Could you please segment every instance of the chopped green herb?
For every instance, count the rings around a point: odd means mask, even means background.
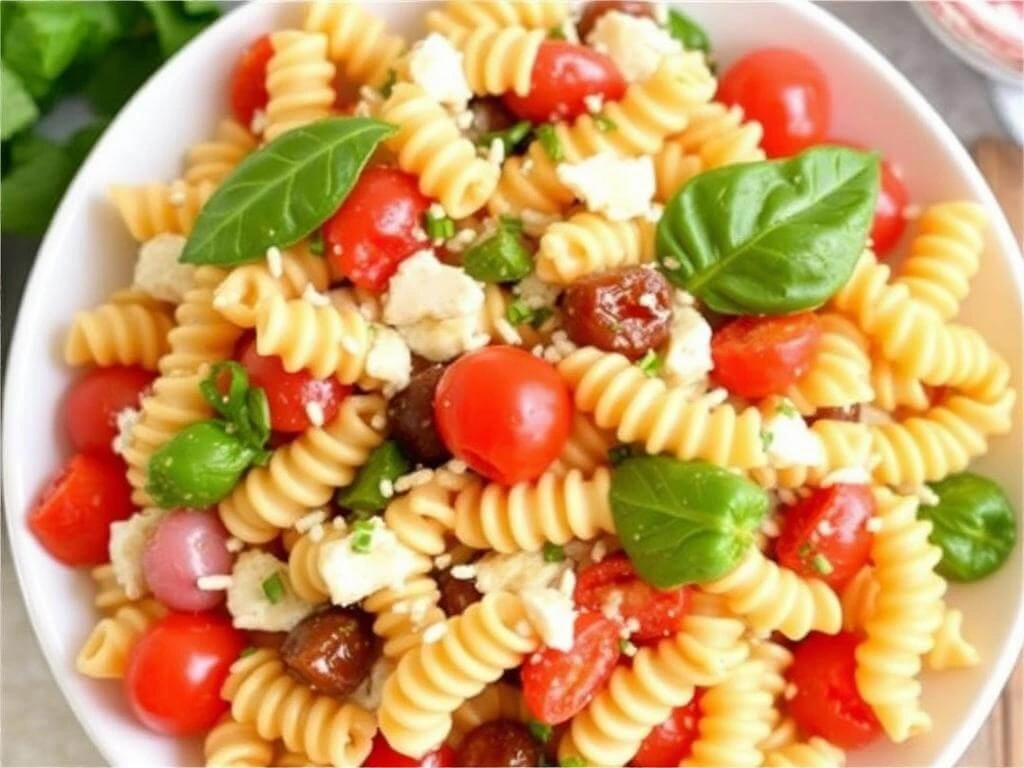
[[[603,114],[595,114],[593,118],[594,123],[601,132],[610,132],[617,129],[617,124],[609,117]]]
[[[554,25],[548,31],[548,39],[559,40],[565,40],[567,39],[562,25]]]
[[[239,655],[239,658],[245,658],[253,654],[257,651],[257,648],[253,646],[249,646],[244,648]]]
[[[783,416],[792,418],[793,417],[799,417],[800,414],[791,401],[784,399],[779,402],[776,408],[776,413]]]
[[[635,446],[628,444],[620,444],[612,447],[608,450],[609,461],[613,466],[617,466],[627,459],[640,455],[643,455],[643,451]]]
[[[455,221],[446,215],[436,216],[428,209],[424,215],[424,227],[428,236],[432,239],[446,239],[452,237],[455,233]]]
[[[381,489],[411,470],[412,466],[396,442],[388,441],[374,449],[365,463],[360,469],[353,483],[337,492],[336,501],[340,507],[365,513],[373,513],[384,509],[391,497]]]
[[[379,92],[384,99],[390,98],[393,89],[397,81],[397,72],[394,68],[388,70],[386,78],[379,88]]]
[[[311,253],[317,256],[324,256],[325,246],[322,231],[318,228],[310,238],[308,249]]]
[[[559,138],[552,124],[543,124],[535,128],[535,135],[552,162],[558,163],[564,159],[564,151]]]
[[[262,582],[262,589],[268,600],[273,604],[277,604],[285,596],[285,589],[284,584],[279,573],[276,572]]]
[[[525,277],[533,270],[533,261],[518,233],[505,225],[503,221],[499,221],[499,226],[496,232],[467,250],[463,258],[463,268],[471,277],[484,282],[502,283],[516,281]]]
[[[528,306],[524,300],[520,297],[513,300],[506,309],[506,318],[515,328],[527,322],[534,328],[539,328],[551,315],[553,310],[548,307],[532,308]]]
[[[675,9],[670,9],[666,25],[669,34],[680,42],[686,50],[698,50],[707,53],[711,50],[707,34],[700,25],[683,13]]]
[[[543,547],[542,553],[544,561],[550,563],[559,563],[564,561],[565,555],[563,547],[550,542],[546,542]]]
[[[531,133],[533,126],[529,121],[520,121],[503,130],[486,132],[479,137],[476,144],[489,148],[496,138],[503,143],[506,156],[510,155],[522,146]]]
[[[628,639],[622,637],[619,641],[619,649],[623,654],[630,655],[635,654],[637,650],[637,646]]]
[[[374,526],[371,520],[361,520],[354,523],[351,544],[351,548],[355,553],[366,554],[372,551]]]
[[[649,349],[647,352],[636,364],[646,376],[653,377],[658,374],[664,362],[653,349]]]
[[[553,727],[534,719],[529,719],[527,723],[528,728],[535,739],[542,744],[547,744],[553,734]]]
[[[764,429],[760,429],[759,435],[763,450],[767,451],[770,447],[774,439],[774,435],[771,431]]]
[[[826,576],[830,574],[834,571],[834,567],[826,557],[820,554],[815,554],[811,560],[811,564],[815,571],[820,574]]]
[[[584,768],[588,765],[582,757],[573,755],[562,758],[560,758],[559,763],[560,768]]]

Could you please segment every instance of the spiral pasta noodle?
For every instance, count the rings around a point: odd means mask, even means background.
[[[656,187],[655,200],[660,203],[666,203],[684,184],[703,170],[702,162],[699,156],[687,153],[677,142],[669,139],[652,158],[655,172]]]
[[[219,514],[227,529],[235,536],[248,543],[264,543],[274,538],[280,529],[289,528],[306,513],[327,503],[334,489],[350,484],[357,470],[366,460],[369,454],[383,439],[380,431],[372,426],[384,412],[386,402],[376,395],[346,397],[336,417],[322,428],[310,428],[294,441],[276,450],[267,466],[253,467],[227,498],[219,503]]]
[[[898,271],[896,282],[906,285],[912,297],[932,308],[945,320],[957,315],[961,303],[969,291],[969,281],[979,269],[987,217],[983,207],[973,202],[948,202],[928,207],[917,222],[918,230],[910,245],[909,252]]]
[[[158,367],[162,375],[187,374],[197,371],[205,366],[233,357],[235,347],[242,334],[242,330],[224,318],[214,307],[215,292],[225,275],[225,271],[212,267],[202,267],[196,271],[195,286],[185,294],[184,299],[175,310],[176,325],[166,334],[170,351],[160,359]]]
[[[810,368],[798,381],[786,390],[785,395],[803,415],[812,415],[819,408],[848,406],[872,401],[874,394],[871,383],[871,361],[866,352],[866,343],[858,329],[842,317],[830,313],[819,316],[822,332],[820,342]]]
[[[116,185],[109,188],[108,195],[131,234],[139,242],[143,242],[163,233],[189,235],[200,210],[216,188],[209,180],[192,185],[180,180],[167,184],[156,183],[139,186]]]
[[[458,39],[457,45],[463,54],[463,66],[467,81],[474,95],[501,95],[510,91],[524,97],[530,90],[533,67],[541,44],[547,36],[547,31],[542,29],[526,29],[518,26],[506,27],[480,26]]]
[[[759,436],[763,423],[760,411],[751,407],[739,412],[729,404],[712,406],[702,399],[693,400],[685,389],[667,386],[663,381],[648,377],[624,356],[588,347],[573,352],[558,365],[559,371],[574,393],[575,404],[582,412],[592,413],[598,427],[615,429],[618,439],[624,443],[642,442],[650,454],[667,452],[682,460],[700,458],[725,466],[742,469],[764,466],[768,462]]]
[[[228,118],[221,121],[214,138],[194,145],[187,154],[184,181],[188,184],[197,185],[206,182],[217,185],[257,146],[257,141],[248,129],[233,119]]]
[[[732,164],[765,160],[765,152],[759,147],[763,132],[760,124],[755,120],[745,121],[742,108],[736,105],[728,106],[719,102],[712,102],[698,106],[692,110],[688,124],[679,134],[670,138],[667,143],[676,144],[687,154],[699,157],[704,170]]]
[[[231,703],[231,714],[238,723],[254,724],[258,735],[267,741],[280,738],[289,751],[305,754],[314,763],[340,767],[360,764],[369,753],[376,728],[373,714],[354,704],[316,693],[290,676],[276,652],[268,649],[259,649],[235,662],[221,692],[222,697]]]
[[[411,577],[398,587],[391,587],[380,590],[363,600],[363,609],[375,616],[373,627],[374,634],[383,640],[382,652],[386,658],[397,659],[422,643],[423,629],[445,621],[445,613],[438,607],[440,592],[434,580],[427,575]]]
[[[587,415],[574,410],[572,425],[569,437],[559,458],[546,471],[557,475],[565,474],[574,469],[579,471],[585,476],[591,476],[598,468],[609,465],[609,451],[616,443],[614,435],[608,431],[597,427]]]
[[[874,568],[870,565],[864,565],[858,571],[846,584],[843,588],[840,597],[843,615],[843,630],[852,632],[862,630],[874,607],[878,589],[878,585],[874,578]]]
[[[522,693],[519,689],[507,683],[500,681],[487,686],[482,692],[459,707],[452,715],[453,724],[446,741],[455,750],[467,734],[479,725],[500,720],[508,720],[526,722],[531,716],[525,704]]]
[[[111,614],[132,601],[125,592],[123,587],[119,584],[114,573],[113,566],[109,563],[92,568],[90,574],[95,586],[94,606],[99,609],[105,614]]]
[[[121,304],[105,303],[91,310],[76,312],[67,337],[64,350],[64,361],[71,366],[90,365],[106,366],[117,365],[137,365],[149,370],[156,370],[159,360],[169,349],[167,335],[173,324],[171,316],[166,312],[138,304]]]
[[[576,469],[562,476],[546,473],[535,481],[521,483],[508,487],[495,483],[475,482],[459,493],[454,502],[454,532],[457,539],[468,546],[480,549],[488,548],[505,553],[540,550],[546,542],[561,545],[572,539],[590,540],[602,533],[614,533],[614,527],[608,498],[611,478],[608,468],[598,468],[588,480]]]
[[[328,38],[322,34],[285,30],[271,34],[270,39],[274,54],[267,64],[266,85],[269,98],[266,108],[267,123],[264,132],[265,140],[270,141],[288,131],[329,116],[335,100],[333,85],[335,66],[327,59]]]
[[[218,724],[209,731],[204,739],[203,746],[205,765],[209,768],[243,768],[274,765],[274,743],[261,737],[253,723],[241,723],[235,720],[229,715],[225,715]]]
[[[530,323],[522,323],[513,327],[507,317],[508,309],[512,301],[508,290],[494,283],[487,283],[484,290],[485,296],[480,312],[479,329],[490,336],[495,343],[501,343],[530,348],[546,340],[547,334],[543,333],[544,326],[535,329]]]
[[[927,541],[932,524],[916,518],[917,502],[911,498],[900,497],[878,488],[875,493],[882,528],[874,536],[871,551],[878,588],[875,606],[864,625],[865,640],[857,647],[855,680],[860,694],[871,707],[888,736],[897,743],[931,728],[931,719],[920,706],[921,684],[916,678],[921,666],[921,657],[932,648],[934,634],[942,622],[942,599],[946,583],[932,571],[941,558],[941,550]]]
[[[386,140],[386,145],[396,153],[400,169],[419,176],[419,189],[423,194],[438,199],[450,217],[457,219],[469,216],[487,203],[497,185],[499,169],[477,155],[473,143],[461,135],[453,119],[422,87],[411,83],[398,83],[381,109],[380,119],[398,126],[398,131]]]
[[[432,10],[426,14],[427,27],[432,31],[441,33],[453,39],[458,39],[477,27],[521,27],[548,30],[559,25],[567,17],[568,5],[564,0],[494,0],[482,3],[471,0],[447,0],[441,9]]]
[[[518,667],[526,656],[537,649],[539,640],[526,618],[525,610],[519,598],[507,592],[492,592],[445,623],[446,631],[438,642],[420,645],[402,656],[397,668],[385,683],[378,719],[382,733],[393,748],[406,755],[417,757],[440,744],[452,728],[452,713],[467,700],[479,694],[488,684],[496,681],[504,671]]]
[[[541,238],[536,258],[536,274],[545,281],[557,284],[567,285],[584,276],[622,266],[628,266],[652,262],[655,255],[655,222],[643,217],[622,221],[612,221],[603,215],[584,211],[549,226]]]
[[[908,375],[894,363],[880,356],[874,356],[871,361],[870,376],[874,397],[873,404],[884,411],[892,411],[898,408],[906,408],[919,411],[926,410],[930,403],[930,397],[922,381],[916,377]]]
[[[322,537],[318,541],[309,532],[296,537],[290,547],[286,545],[288,552],[289,581],[296,595],[306,602],[315,604],[327,601],[330,595],[329,589],[320,571],[320,554],[324,544],[338,540],[349,534],[345,527],[330,525],[323,525]]]
[[[98,679],[115,679],[123,677],[131,650],[137,640],[157,621],[168,612],[157,600],[145,599],[126,604],[96,624],[77,656],[76,667],[81,674]]]
[[[447,536],[454,527],[456,518],[455,501],[460,492],[475,481],[468,475],[454,473],[444,470],[437,470],[430,482],[412,489],[409,493],[392,500],[385,509],[384,518],[388,527],[403,545],[416,552],[430,556],[442,555],[448,548]]]
[[[769,639],[752,639],[750,643],[750,658],[762,662],[764,666],[764,674],[760,686],[773,698],[773,705],[763,712],[768,731],[767,735],[756,746],[763,753],[789,744],[796,740],[795,725],[791,718],[784,716],[778,705],[778,701],[783,694],[787,685],[785,673],[792,664],[794,658],[792,652],[784,646]]]
[[[933,637],[933,647],[925,657],[925,664],[929,669],[937,671],[972,667],[980,663],[980,657],[976,648],[963,636],[962,629],[963,614],[960,610],[945,608],[940,625]]]
[[[286,371],[309,370],[315,378],[337,377],[342,383],[349,384],[357,381],[362,374],[371,342],[369,325],[357,310],[332,305],[318,306],[303,299],[286,300],[281,296],[271,296],[259,305],[255,327],[257,351],[261,355],[274,355],[279,356]]]
[[[812,737],[805,742],[797,742],[781,748],[766,752],[765,757],[765,765],[771,768],[841,768],[845,763],[845,756],[842,750],[820,737]]]
[[[310,5],[304,24],[305,31],[320,33],[328,38],[327,55],[349,81],[360,85],[379,86],[387,79],[389,70],[393,69],[406,46],[404,38],[387,32],[383,21],[370,14],[350,0],[315,0]]]
[[[872,460],[873,442],[870,427],[863,423],[826,419],[818,419],[809,429],[818,439],[824,450],[825,462],[821,467],[811,467],[800,465],[780,469],[768,466],[753,469],[748,473],[751,479],[765,489],[789,489],[819,485],[830,470],[846,468],[867,468]]]
[[[718,580],[700,585],[708,592],[725,596],[730,611],[744,618],[756,633],[778,631],[791,640],[800,640],[813,630],[833,635],[842,627],[842,611],[838,597],[822,580],[806,579],[766,558],[758,549],[751,547],[747,554],[733,570]]]
[[[692,699],[695,687],[716,685],[747,658],[747,646],[742,642],[743,624],[736,619],[689,615],[684,619],[680,633],[638,651],[630,666],[618,666],[605,686],[584,710],[575,715],[559,746],[559,758],[581,757],[590,765],[624,765],[634,756],[642,741],[652,729],[667,720],[673,709],[684,705]]]

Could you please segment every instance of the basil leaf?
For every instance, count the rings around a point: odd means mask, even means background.
[[[922,505],[918,513],[921,518],[930,520],[934,525],[929,539],[943,550],[943,557],[936,569],[939,574],[952,581],[964,582],[976,581],[993,573],[1005,562],[1014,548],[1016,540],[1016,527],[1014,511],[1007,497],[998,484],[978,474],[963,472],[929,485],[939,498],[939,503],[932,506]]]
[[[468,249],[463,258],[463,268],[471,277],[484,282],[500,283],[517,281],[529,275],[533,268],[533,260],[517,233],[507,227],[502,223],[494,234]]]
[[[208,420],[192,424],[182,430],[152,455],[147,466],[147,491],[159,507],[170,508],[181,506],[202,507],[217,503],[228,495],[259,453],[230,430],[229,426],[217,420]]]
[[[11,25],[4,31],[3,59],[8,66],[19,74],[30,93],[38,99],[47,93],[53,81],[69,67],[88,37],[89,25],[73,4],[39,2],[35,3],[20,3],[13,8]]]
[[[634,566],[644,580],[659,588],[669,588],[688,583],[710,581],[725,575],[736,565],[753,542],[755,529],[769,507],[769,496],[760,487],[725,469],[703,461],[682,462],[666,456],[645,456],[626,459],[614,471],[610,494],[613,518],[622,543]]]
[[[39,115],[36,105],[18,75],[0,61],[0,108],[2,112],[0,116],[0,139],[5,141],[19,131],[35,123]]]
[[[393,126],[368,118],[328,118],[287,132],[251,154],[225,179],[201,211],[181,258],[184,263],[234,265],[262,258],[267,248],[274,246],[287,247],[304,238],[334,213],[347,196],[379,142],[394,131]]]
[[[710,42],[705,30],[690,17],[675,8],[669,10],[666,26],[667,30],[671,36],[679,41],[687,51],[701,51],[707,54],[710,50]]]
[[[846,283],[865,244],[873,217],[879,181],[878,155],[839,147],[815,147],[791,159],[726,166],[700,174],[683,186],[669,202],[657,227],[658,260],[671,281],[699,298],[712,309],[722,314],[784,314],[821,305]]]
[[[381,491],[382,482],[391,483],[411,470],[412,466],[396,442],[390,441],[382,444],[372,451],[368,460],[360,469],[353,483],[338,492],[336,501],[342,508],[363,512],[375,512],[385,508],[390,498]]]

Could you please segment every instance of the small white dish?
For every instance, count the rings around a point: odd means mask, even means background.
[[[176,55],[126,106],[86,161],[67,193],[40,250],[20,310],[8,370],[3,438],[4,498],[15,566],[35,630],[55,677],[88,734],[111,763],[124,766],[198,764],[198,741],[184,743],[148,732],[131,717],[118,684],[87,679],[74,671],[74,657],[96,619],[88,575],[63,568],[48,556],[29,533],[23,519],[43,485],[69,452],[59,424],[61,398],[74,373],[62,364],[58,348],[74,311],[95,304],[109,291],[128,282],[136,248],[103,193],[108,184],[176,178],[187,146],[212,134],[216,121],[227,112],[226,87],[236,56],[264,31],[299,22],[303,8],[297,4],[251,3],[231,13]],[[983,266],[963,313],[1013,365],[1015,387],[1021,392],[1023,263],[1009,228],[982,177],[955,136],[915,89],[876,50],[824,10],[808,3],[693,3],[684,8],[707,27],[719,61],[724,65],[755,46],[783,45],[805,50],[825,69],[833,88],[836,134],[879,148],[903,168],[912,199],[919,204],[962,197],[979,201],[990,211],[992,222]],[[966,613],[966,629],[984,660],[976,669],[925,676],[925,702],[935,721],[931,733],[903,745],[881,744],[851,755],[851,765],[952,766],[982,725],[1018,656],[1024,634],[1024,606],[1021,546],[995,576],[978,584],[951,588],[949,600]],[[1022,431],[1019,417],[1011,434],[996,440],[977,468],[1000,481],[1020,513],[1022,507]],[[373,9],[399,31],[420,33],[425,3],[375,3]]]

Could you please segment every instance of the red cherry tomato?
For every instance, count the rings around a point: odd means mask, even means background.
[[[735,320],[716,331],[712,337],[713,379],[732,392],[746,398],[759,398],[782,393],[808,370],[816,353],[821,334],[818,318],[812,313],[807,312],[793,315],[761,318],[745,317]]]
[[[898,243],[905,229],[907,221],[904,212],[910,201],[909,194],[902,180],[902,176],[898,168],[882,157],[880,173],[880,184],[871,234],[873,251],[880,256],[885,256]],[[841,139],[829,142],[863,150],[864,146],[852,141]]]
[[[600,611],[611,604],[618,606],[618,611],[625,620],[631,619],[638,623],[637,629],[631,633],[632,639],[641,642],[662,638],[677,631],[687,608],[689,597],[688,590],[684,587],[663,591],[650,586],[639,577],[626,555],[616,555],[582,569],[579,573],[574,598],[580,607],[595,611]]]
[[[760,122],[764,131],[762,146],[769,158],[793,155],[815,144],[821,143],[828,133],[830,121],[830,89],[824,74],[811,58],[797,51],[781,48],[763,48],[747,54],[729,68],[720,80],[718,99],[726,104],[742,106],[747,118]]]
[[[834,588],[841,588],[868,560],[873,536],[865,525],[875,512],[874,498],[868,486],[853,484],[838,484],[818,489],[786,510],[782,531],[775,544],[778,562],[804,576],[821,578]]]
[[[862,638],[855,633],[843,632],[832,636],[814,632],[794,647],[794,660],[788,672],[788,678],[795,688],[795,695],[788,703],[788,709],[802,731],[822,737],[842,748],[851,749],[866,745],[881,735],[881,727],[871,708],[859,693],[855,679],[855,650]]]
[[[230,97],[232,110],[235,118],[248,129],[257,110],[265,109],[269,100],[265,82],[266,78],[267,66],[274,53],[269,34],[256,39],[240,58],[233,75],[230,87]]]
[[[232,626],[228,618],[212,613],[171,613],[152,626],[135,644],[130,655],[124,679],[125,693],[137,717],[145,726],[158,733],[177,736],[202,732],[212,727],[229,706],[219,693],[230,668],[245,646],[244,634]]]
[[[597,693],[611,674],[621,654],[619,624],[596,612],[584,612],[577,616],[574,627],[575,635],[573,647],[567,652],[546,648],[525,661],[520,671],[525,702],[532,714],[541,722],[554,725],[566,721],[584,708]]]
[[[251,384],[264,389],[269,403],[272,428],[277,431],[294,433],[306,430],[311,424],[307,410],[307,404],[317,404],[322,411],[325,424],[333,419],[345,397],[351,392],[351,388],[341,384],[336,378],[317,379],[305,370],[290,373],[284,370],[279,356],[262,356],[257,353],[255,339],[250,337],[242,345],[237,356],[248,372]]]
[[[124,463],[114,456],[82,453],[74,456],[52,480],[27,518],[29,528],[48,552],[59,561],[72,567],[98,565],[108,561],[109,524],[129,517],[134,510],[131,500],[131,489],[125,477]]]
[[[442,439],[453,455],[465,461],[475,471],[497,482],[509,485],[537,477],[560,455],[570,431],[572,407],[569,390],[553,366],[523,350],[509,346],[492,346],[464,355],[447,368],[439,382],[434,397],[435,421]]]
[[[374,738],[373,745],[370,753],[362,764],[366,768],[449,768],[456,765],[456,753],[452,748],[445,744],[419,758],[411,758],[396,751],[388,744],[382,734],[378,733]]]
[[[546,40],[540,45],[532,72],[530,90],[524,97],[509,92],[502,97],[506,107],[522,119],[537,123],[571,120],[587,111],[584,99],[589,95],[602,95],[606,101],[619,100],[626,91],[627,83],[611,58],[583,45],[559,40]]]
[[[697,727],[700,715],[699,701],[703,693],[702,689],[697,689],[689,704],[674,709],[668,720],[653,729],[644,740],[636,754],[631,761],[631,765],[641,768],[653,768],[678,765],[691,753],[693,742],[697,739],[699,732]]]
[[[422,229],[424,214],[430,205],[430,200],[420,193],[416,177],[393,168],[379,166],[365,169],[340,209],[323,226],[323,235],[327,253],[335,270],[359,286],[382,292],[402,261],[425,246],[415,234]]]
[[[154,380],[156,374],[137,367],[113,366],[92,369],[74,383],[68,393],[64,407],[65,420],[72,445],[79,451],[110,452],[112,442],[118,432],[116,421],[117,414],[128,408],[137,408],[142,394]]]

